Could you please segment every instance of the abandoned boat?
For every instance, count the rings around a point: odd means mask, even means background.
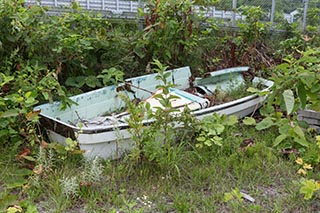
[[[75,139],[79,143],[80,149],[84,151],[84,156],[88,158],[92,158],[96,156],[114,159],[118,158],[126,151],[132,147],[127,120],[129,116],[127,112],[119,112],[119,109],[125,109],[125,102],[117,95],[119,91],[119,85],[113,85],[71,97],[72,100],[77,103],[63,111],[60,110],[60,103],[58,102],[44,104],[36,107],[35,110],[41,110],[40,117],[40,121],[47,131],[48,135],[50,141],[64,144],[67,138]],[[174,94],[177,98],[173,101],[172,106],[178,108],[188,107],[193,115],[201,119],[214,113],[230,115],[235,115],[240,118],[251,114],[260,107],[261,103],[266,99],[266,95],[253,94],[224,103],[219,104],[211,102],[209,97],[216,91],[227,91],[232,87],[233,89],[239,87],[244,84],[245,80],[242,72],[248,71],[249,67],[240,67],[230,68],[212,72],[208,74],[203,78],[193,78],[192,83],[192,88],[193,92],[188,92],[188,87],[190,90],[191,72],[189,67],[183,67],[165,72],[171,73],[167,80],[177,86],[170,88],[170,94]],[[157,73],[126,79],[122,85],[130,84],[130,92],[126,91],[120,91],[127,95],[132,99],[136,98],[148,103],[153,107],[159,106],[159,101],[152,96],[162,92],[155,87],[162,83],[155,78]],[[260,91],[268,91],[274,82],[256,76],[252,81],[253,84],[259,84],[263,86]],[[153,120],[145,120],[143,123],[147,126]]]

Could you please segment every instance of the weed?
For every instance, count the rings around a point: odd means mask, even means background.
[[[85,162],[81,165],[69,158],[65,160],[63,165],[53,161],[53,166],[46,172],[46,176],[38,175],[32,175],[37,178],[38,186],[24,189],[28,192],[24,196],[31,206],[36,206],[39,212],[53,211],[60,212],[79,212],[83,211],[96,212],[102,211],[115,212],[119,211],[130,212],[155,212],[174,211],[197,212],[223,212],[227,211],[248,212],[289,211],[312,212],[317,207],[318,191],[314,191],[312,199],[305,201],[299,192],[301,187],[300,178],[296,173],[298,168],[292,166],[292,161],[279,157],[278,153],[270,147],[277,132],[274,129],[261,134],[251,127],[239,123],[234,126],[226,126],[226,130],[220,135],[223,139],[223,146],[219,148],[219,152],[212,148],[192,149],[186,149],[192,147],[192,141],[189,141],[189,146],[183,145],[178,155],[170,162],[177,165],[179,170],[175,169],[164,171],[155,170],[154,164],[143,163],[140,167],[132,167],[133,171],[128,174],[126,161],[120,160],[107,162],[99,161]],[[241,202],[235,201],[223,202],[225,193],[229,193],[236,188],[246,192],[256,200],[255,204],[245,201]],[[0,187],[5,187],[2,182],[13,177],[8,170],[12,165],[7,161],[1,161],[2,172],[7,171],[0,176]],[[5,205],[5,210],[11,205],[17,205],[26,210],[28,206],[16,201],[17,196]],[[8,194],[12,189],[7,189],[0,194],[0,199],[8,201]],[[249,139],[254,143],[250,146],[242,148],[240,144]],[[97,180],[90,185],[80,186],[85,175],[87,184],[89,180]],[[314,175],[314,170],[310,171],[310,176]],[[166,165],[161,165],[165,168],[171,168]],[[170,153],[178,153],[175,149]],[[291,182],[296,181],[297,185]]]
[[[320,183],[312,179],[306,179],[302,178],[300,181],[300,185],[301,185],[299,192],[300,193],[304,195],[304,199],[308,200],[312,198],[314,194],[315,193],[320,190]]]
[[[104,167],[100,161],[102,161],[98,158],[95,158],[92,160],[89,159],[85,160],[84,165],[83,172],[82,170],[81,175],[82,179],[81,182],[83,185],[90,184],[97,184],[102,178],[102,174],[104,170]]]
[[[222,143],[223,138],[222,140],[221,134],[225,131],[226,126],[231,126],[236,124],[237,122],[237,118],[236,116],[232,116],[226,117],[225,115],[223,116],[217,115],[219,114],[214,114],[214,115],[206,117],[201,121],[199,126],[200,132],[199,136],[195,139],[199,142],[195,146],[201,148],[204,146],[210,147],[213,145],[220,146],[224,145]]]
[[[63,177],[60,181],[60,185],[62,189],[63,194],[69,199],[71,198],[75,198],[79,193],[79,186],[78,182],[77,177],[73,176],[74,177]]]
[[[138,106],[134,105],[131,101],[126,98],[124,98],[130,114],[130,117],[127,121],[131,128],[129,129],[135,146],[129,155],[128,154],[129,159],[141,165],[146,163],[151,165],[164,171],[173,171],[177,173],[180,172],[178,164],[181,158],[180,156],[183,150],[185,137],[189,134],[191,134],[185,131],[192,128],[191,122],[194,120],[187,109],[180,113],[178,109],[172,107],[171,100],[178,98],[170,93],[170,88],[175,85],[168,81],[170,73],[166,73],[165,71],[167,67],[162,64],[156,59],[153,64],[155,65],[154,71],[158,73],[156,79],[162,82],[162,85],[158,85],[157,89],[163,93],[155,94],[153,97],[158,100],[161,106],[152,108],[149,103],[140,102]],[[149,126],[145,126],[142,121],[148,119],[153,122]],[[184,127],[187,127],[180,134],[177,130]]]

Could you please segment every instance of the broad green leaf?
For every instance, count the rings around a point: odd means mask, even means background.
[[[228,117],[226,121],[226,125],[231,126],[232,126],[238,123],[238,117],[234,115],[232,115]]]
[[[216,131],[217,135],[221,134],[225,129],[225,127],[221,124],[214,124],[213,126]]]
[[[17,109],[13,109],[6,111],[2,113],[0,111],[0,118],[4,118],[13,117],[19,115],[19,113]]]
[[[32,204],[28,204],[27,208],[26,213],[38,213],[37,206]]]
[[[223,201],[226,202],[227,202],[233,199],[233,197],[232,193],[228,192],[226,192],[225,194],[224,192],[224,197]]]
[[[279,128],[279,133],[282,134],[288,134],[289,130],[290,132],[291,127],[289,123],[290,122],[286,122],[284,121],[280,123]]]
[[[196,148],[203,148],[203,144],[201,143],[197,143],[196,146]]]
[[[32,170],[28,169],[19,169],[15,171],[14,174],[16,176],[25,176],[33,174]]]
[[[166,100],[160,99],[159,102],[161,105],[161,106],[165,107],[169,107],[172,106],[171,105],[170,103],[168,104],[167,104]],[[170,106],[167,106],[169,105],[169,104]]]
[[[301,181],[301,185],[302,185],[299,192],[302,194],[304,194],[304,199],[308,200],[312,198],[313,194],[317,191],[320,190],[320,184],[316,181],[312,179],[308,180],[303,180]]]
[[[275,112],[274,117],[277,119],[281,119],[283,117],[283,113],[281,112]]]
[[[25,101],[25,102],[27,106],[31,106],[39,102],[32,97],[29,98],[28,97]]]
[[[203,142],[207,139],[205,137],[201,136],[199,137],[197,137],[196,140],[200,142]]]
[[[300,101],[300,106],[303,110],[304,109],[306,105],[307,99],[306,91],[304,86],[300,81],[297,85],[297,94]]]
[[[182,98],[176,95],[170,94],[168,94],[170,95],[166,98],[170,100],[175,99],[180,99]]]
[[[20,206],[14,205],[16,206],[12,206],[7,209],[7,213],[17,213],[22,212],[22,208]]]
[[[304,62],[305,63],[320,63],[320,58],[313,56],[309,56],[311,55],[307,56],[306,55],[300,59],[299,60],[300,63]]]
[[[296,137],[295,136],[294,141],[302,146],[306,147],[310,146],[309,145],[305,138],[300,138]]]
[[[274,125],[274,123],[271,117],[266,117],[266,118],[262,120],[262,121],[257,124],[255,128],[258,130],[261,130],[269,128]]]
[[[77,81],[76,83],[76,78],[74,77],[71,77],[67,78],[67,80],[65,82],[66,85],[69,86],[78,86]]]
[[[312,73],[304,72],[300,74],[299,77],[300,79],[306,87],[310,88],[313,84],[316,79],[316,77],[314,73]]]
[[[287,135],[282,134],[278,136],[275,140],[273,144],[274,147],[278,146],[283,140],[287,138]]]
[[[49,99],[49,95],[48,92],[42,92],[42,94],[45,100],[48,100]]]
[[[204,143],[205,145],[210,147],[211,145],[212,147],[212,143],[211,140],[205,140]]]
[[[316,93],[320,92],[320,81],[316,81],[318,82],[314,82],[316,83],[311,87],[310,92],[312,93]]]
[[[153,98],[158,99],[163,99],[163,97],[164,97],[162,93],[158,94],[153,95]]]
[[[163,93],[164,95],[168,95],[169,93],[169,89],[165,87],[162,87]]]
[[[207,132],[208,137],[209,136],[213,136],[218,134],[220,133],[216,133],[218,132],[213,128],[209,128]]]
[[[146,102],[145,107],[147,111],[150,111],[151,110],[151,106],[149,102]]]
[[[294,96],[292,90],[285,90],[282,95],[283,95],[284,100],[287,113],[290,114],[292,113],[294,106]]]
[[[27,179],[23,178],[20,178],[12,180],[11,179],[10,183],[7,183],[6,186],[8,189],[12,189],[21,187],[25,184],[27,183]]]
[[[274,109],[272,105],[266,105],[264,106],[259,110],[262,115],[266,116],[266,115],[274,113],[275,110]]]
[[[170,59],[171,58],[171,54],[170,51],[166,50],[164,53],[167,58]]]
[[[212,141],[213,141],[215,145],[222,146],[222,138],[218,136],[214,136],[212,139]]]
[[[254,118],[250,117],[246,117],[243,119],[243,123],[246,125],[256,125],[256,120]]]
[[[289,59],[285,58],[283,60],[288,63],[283,63],[277,66],[276,68],[280,70],[289,70],[291,62]]]
[[[144,12],[142,8],[138,7],[138,15],[139,17],[143,17],[145,13]]]
[[[231,192],[228,192],[224,193],[224,202],[227,202],[231,200],[236,199],[239,201],[242,201],[243,196],[238,188],[233,189]]]
[[[86,85],[92,88],[95,88],[97,85],[97,78],[94,76],[88,76],[86,79]]]
[[[169,72],[165,73],[164,76],[165,78],[169,78],[171,75],[171,73]]]
[[[28,98],[31,96],[32,92],[30,91],[29,91],[25,93],[25,97]]]
[[[297,123],[300,127],[304,129],[308,129],[309,128],[309,124],[305,121],[303,120],[299,120],[301,121],[297,121]]]
[[[145,56],[145,51],[143,46],[142,45],[140,46],[135,47],[133,51],[134,51],[135,54],[140,58],[144,58]]]
[[[13,76],[6,76],[5,74],[1,73],[0,74],[0,85],[1,87],[8,83],[9,82],[15,79],[14,78]]]
[[[256,88],[252,87],[249,87],[247,90],[247,91],[252,93],[256,93],[260,92],[260,90]]]
[[[30,156],[23,156],[23,158],[29,161],[35,162],[36,160],[36,159]]]
[[[2,139],[6,138],[10,136],[9,130],[5,129],[1,129],[0,132],[0,138]]]
[[[270,93],[270,91],[261,91],[257,93],[259,94],[257,95],[261,96],[264,96]]]
[[[82,87],[85,83],[86,79],[84,76],[78,76],[76,77],[70,77],[66,80],[65,84],[68,86],[76,87],[78,88]]]
[[[296,134],[301,138],[305,139],[305,135],[301,128],[299,126],[295,126],[293,129]]]

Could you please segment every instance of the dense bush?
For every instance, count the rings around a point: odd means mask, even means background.
[[[148,13],[142,14],[145,21],[144,29],[139,31],[135,22],[127,22],[123,24],[114,24],[98,15],[82,11],[76,3],[72,3],[71,8],[72,12],[62,14],[58,16],[48,16],[45,8],[38,6],[31,6],[25,7],[23,0],[12,1],[5,0],[0,3],[0,82],[1,89],[0,106],[0,118],[1,122],[0,139],[1,145],[10,144],[16,148],[22,145],[33,145],[40,141],[39,137],[36,131],[37,113],[31,111],[36,104],[58,99],[62,101],[62,109],[73,103],[66,96],[86,91],[120,81],[126,76],[132,76],[151,71],[150,62],[157,59],[171,68],[181,66],[190,65],[195,73],[212,71],[217,68],[243,65],[247,65],[257,70],[272,66],[284,56],[292,53],[295,58],[301,57],[300,52],[319,43],[319,38],[314,30],[307,36],[301,36],[293,26],[289,27],[285,42],[276,41],[268,31],[268,25],[259,21],[262,15],[262,11],[254,7],[241,8],[242,12],[248,16],[242,23],[238,23],[239,31],[230,36],[230,31],[222,30],[216,20],[210,20],[194,13],[192,9],[193,2],[187,1],[169,1],[165,0],[148,2]],[[279,60],[274,60],[276,56]]]

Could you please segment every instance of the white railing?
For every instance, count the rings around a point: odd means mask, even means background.
[[[131,13],[136,14],[138,10],[139,6],[138,1],[132,1],[110,0],[76,0],[83,9],[91,10],[104,11],[109,11],[113,13],[118,15],[124,13]],[[31,5],[35,4],[49,7],[51,9],[56,9],[65,7],[69,6],[75,0],[25,0],[26,5]],[[227,19],[233,19],[233,12],[231,11],[218,10],[214,7],[208,7],[203,11],[201,11],[199,6],[194,6],[194,11],[198,13],[202,13],[206,17],[211,17]],[[236,13],[235,15],[235,19],[242,19],[245,17],[240,14]],[[145,8],[143,4],[141,4],[140,8]]]

